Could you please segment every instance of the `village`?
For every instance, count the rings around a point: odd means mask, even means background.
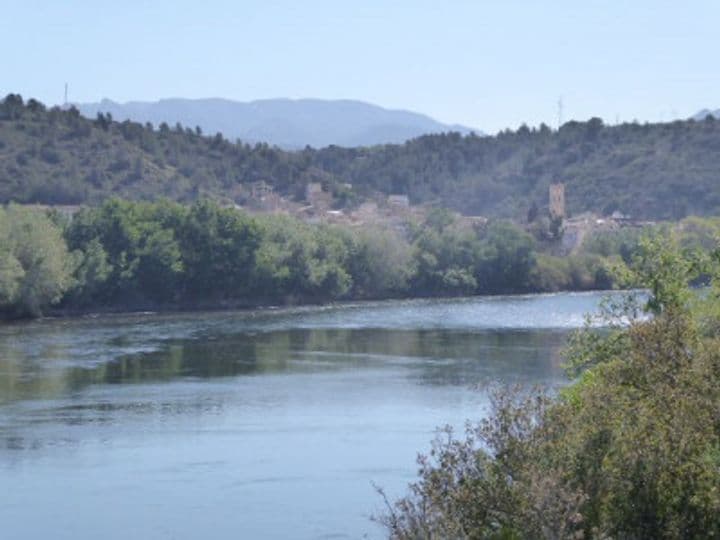
[[[267,213],[291,215],[310,223],[334,224],[352,227],[362,227],[370,225],[381,225],[404,231],[410,222],[423,221],[434,206],[428,204],[412,205],[408,195],[375,193],[372,198],[351,209],[334,209],[335,200],[331,192],[324,190],[322,182],[311,182],[306,185],[304,203],[294,202],[276,193],[272,186],[263,180],[251,184],[244,206],[231,202],[232,207],[254,213]],[[641,228],[652,226],[655,222],[637,220],[616,210],[611,215],[605,216],[595,212],[585,212],[570,216],[566,209],[565,183],[554,183],[549,185],[546,211],[550,221],[558,224],[555,239],[559,241],[554,251],[559,255],[568,255],[577,251],[586,237],[592,233],[617,230],[623,228]],[[489,221],[488,217],[457,214],[456,218],[459,225],[477,229],[484,227]],[[533,229],[529,219],[524,225],[529,230]],[[344,184],[345,189],[352,190],[352,185]]]
[[[337,225],[354,228],[359,228],[376,225],[390,228],[402,233],[407,231],[408,224],[422,222],[436,205],[428,204],[412,205],[409,196],[405,194],[385,194],[377,192],[356,206],[349,208],[337,208],[335,197],[321,182],[310,182],[306,185],[303,201],[297,202],[279,194],[268,182],[262,180],[251,183],[247,188],[239,186],[233,199],[221,198],[217,201],[220,205],[253,214],[268,214],[292,216],[307,223]],[[552,250],[555,255],[564,256],[577,252],[587,237],[593,233],[618,230],[624,228],[643,228],[655,225],[654,221],[637,220],[616,210],[608,217],[595,212],[585,212],[575,215],[569,215],[566,208],[566,187],[564,183],[552,183],[548,189],[547,206],[543,207],[546,216],[556,227],[551,235],[555,245]],[[457,214],[455,218],[459,226],[480,231],[489,221],[489,217]],[[27,206],[42,210],[52,210],[70,219],[83,207],[79,205],[50,205],[32,204]],[[532,218],[519,224],[533,234],[538,233]],[[352,191],[352,184],[343,184],[343,190]]]

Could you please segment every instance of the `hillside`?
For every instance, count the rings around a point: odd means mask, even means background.
[[[74,110],[46,109],[42,104],[13,95],[0,104],[0,201],[37,202],[52,204],[98,203],[110,196],[149,200],[163,197],[186,202],[208,196],[222,197],[243,204],[252,182],[264,180],[287,198],[302,201],[307,182],[319,182],[337,195],[336,206],[356,203],[379,192],[408,194],[413,204],[431,202],[457,209],[465,214],[524,218],[533,202],[542,207],[547,201],[547,186],[552,182],[565,181],[568,210],[571,214],[588,210],[607,213],[617,210],[638,218],[675,219],[691,214],[703,215],[720,214],[720,122],[712,120],[604,127],[600,120],[566,123],[558,132],[545,127],[504,132],[494,137],[452,134],[423,136],[403,144],[358,148],[332,147],[289,152],[263,144],[232,144],[221,136],[205,137],[193,129],[111,121],[105,115],[89,121]],[[349,194],[345,184],[353,184]]]
[[[94,119],[98,113],[110,113],[117,121],[151,122],[158,125],[164,122],[172,126],[178,123],[194,128],[198,126],[205,132],[212,135],[219,132],[232,141],[239,139],[244,142],[265,142],[288,149],[300,149],[306,146],[320,147],[332,144],[349,147],[402,142],[421,135],[451,131],[470,132],[469,128],[442,124],[425,115],[407,111],[387,109],[359,101],[306,99],[274,99],[240,102],[223,99],[181,99],[177,98],[150,102],[117,103],[106,99],[98,103],[76,104],[81,114]]]

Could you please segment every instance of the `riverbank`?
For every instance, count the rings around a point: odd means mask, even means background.
[[[270,312],[280,310],[286,311],[296,309],[301,310],[319,308],[338,309],[380,305],[393,302],[414,303],[420,304],[437,301],[446,302],[473,300],[531,299],[561,295],[594,295],[619,294],[633,289],[595,289],[591,290],[576,290],[533,292],[526,292],[465,296],[404,296],[369,298],[348,298],[330,301],[317,301],[288,298],[283,303],[269,301],[265,303],[238,301],[212,302],[186,304],[164,304],[146,303],[129,306],[111,306],[88,308],[64,308],[60,307],[47,309],[40,319],[74,319],[103,316],[116,316],[153,314],[170,316],[207,313],[244,312]],[[4,323],[14,323],[39,319],[30,317],[23,318],[1,319]]]
[[[273,305],[320,304],[337,301],[391,298],[429,298],[571,290],[605,290],[621,285],[614,278],[633,256],[639,238],[622,230],[618,235],[585,240],[582,251],[563,257],[547,254],[553,247],[537,241],[517,224],[500,220],[470,229],[452,213],[440,209],[429,212],[425,220],[393,228],[372,227],[360,229],[302,222],[282,215],[253,216],[203,200],[189,207],[169,202],[145,203],[111,200],[99,207],[80,210],[70,221],[14,205],[0,211],[0,313],[8,317],[38,317],[45,313],[66,314],[144,310],[161,311],[250,308]]]

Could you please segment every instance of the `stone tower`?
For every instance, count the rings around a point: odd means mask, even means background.
[[[557,183],[555,184],[550,184],[549,189],[549,210],[551,219],[561,219],[565,217],[565,187],[563,183]]]

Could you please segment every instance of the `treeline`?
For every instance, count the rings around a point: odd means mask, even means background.
[[[571,215],[589,211],[604,215],[619,211],[637,218],[655,220],[677,220],[689,215],[718,215],[720,211],[720,151],[720,121],[710,117],[705,122],[679,121],[660,124],[628,123],[610,127],[597,118],[584,122],[568,122],[556,131],[542,125],[538,128],[522,127],[514,131],[508,130],[491,137],[451,134],[424,136],[401,145],[364,149],[327,148],[317,152],[322,168],[350,182],[385,192],[407,193],[414,202],[437,201],[464,214],[508,217],[522,221],[533,204],[547,208],[548,186],[554,182],[565,182],[567,209]]]
[[[200,130],[180,126],[140,124],[128,121],[114,122],[108,113],[91,120],[81,116],[77,109],[47,108],[35,99],[24,101],[21,96],[10,94],[0,104],[0,202],[60,204],[99,203],[112,196],[138,200],[156,200],[162,198],[185,202],[191,202],[210,195],[240,201],[247,194],[242,188],[255,181],[266,180],[285,194],[315,178],[304,157],[259,144],[253,146],[231,143],[218,134],[207,138]]]
[[[0,102],[0,202],[38,202],[52,204],[100,203],[111,196],[140,200],[170,199],[187,203],[209,196],[242,204],[247,201],[249,184],[263,179],[288,199],[302,201],[307,182],[321,182],[326,190],[335,193],[337,207],[352,205],[377,194],[408,194],[413,204],[430,202],[468,214],[524,219],[530,207],[546,205],[548,184],[560,181],[565,183],[569,213],[591,211],[607,214],[616,211],[646,219],[679,219],[688,215],[717,215],[720,211],[720,121],[712,119],[655,124],[626,123],[618,126],[605,126],[600,119],[567,123],[558,130],[523,127],[491,137],[453,134],[423,136],[403,144],[361,148],[332,147],[289,152],[261,144],[251,145],[226,140],[221,134],[206,134],[194,127],[115,122],[107,113],[87,120],[75,109],[46,108],[41,102],[12,94]]]
[[[540,253],[532,236],[509,222],[498,220],[478,229],[463,223],[451,211],[435,210],[422,222],[408,223],[404,229],[311,225],[286,216],[268,215],[254,216],[204,200],[188,206],[168,201],[152,203],[112,199],[98,207],[87,207],[68,219],[61,214],[15,205],[0,210],[0,311],[7,316],[37,316],[51,305],[71,310],[112,309],[230,307],[358,299],[512,293],[612,287],[608,267],[632,256],[632,249],[623,255],[618,237],[598,239],[597,246],[565,259]]]
[[[419,479],[411,485],[407,496],[388,504],[386,513],[378,518],[387,528],[390,539],[405,540],[421,538],[572,539],[584,538],[663,539],[717,538],[720,534],[720,351],[720,251],[716,240],[706,249],[688,247],[677,235],[661,234],[641,242],[633,264],[623,277],[649,290],[647,302],[632,296],[614,302],[572,338],[565,353],[569,373],[577,380],[552,397],[523,390],[496,390],[488,418],[468,427],[465,437],[443,432],[429,455],[419,458]],[[699,294],[697,284],[706,285]]]

